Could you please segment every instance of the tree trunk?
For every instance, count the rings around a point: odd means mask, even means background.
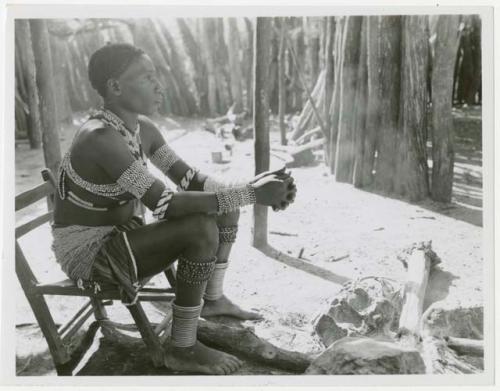
[[[434,62],[432,77],[433,94],[432,115],[432,153],[433,157],[432,178],[432,198],[437,201],[450,202],[452,194],[454,158],[454,148],[452,114],[452,106],[453,70],[458,43],[458,15],[440,15],[437,24],[437,32]]]
[[[470,104],[481,104],[481,91],[482,71],[481,66],[482,62],[481,45],[481,18],[477,15],[473,15],[471,19],[471,41],[473,61],[473,66],[474,70],[473,77],[471,84],[471,94],[472,95],[468,96],[467,103]]]
[[[199,320],[198,333],[201,342],[220,350],[235,354],[242,354],[255,361],[276,367],[293,371],[299,373],[303,373],[310,363],[310,359],[305,354],[286,350],[279,348],[260,338],[247,328],[233,327],[204,320]]]
[[[24,55],[22,55],[24,66],[24,74],[20,76],[26,81],[26,92],[29,110],[29,116],[28,135],[31,149],[38,149],[41,147],[42,137],[42,127],[40,115],[39,98],[39,94],[36,82],[36,77],[35,60],[33,52],[29,22],[25,20],[18,20],[16,23],[16,33],[19,34],[19,43],[18,51]]]
[[[75,39],[76,41],[76,55],[79,59],[81,65],[79,69],[80,73],[80,78],[82,83],[84,87],[84,91],[88,107],[91,106],[97,107],[102,101],[102,99],[98,93],[91,85],[87,75],[87,70],[88,62],[95,48],[90,46],[86,36],[89,34],[83,33],[81,34],[77,34]]]
[[[255,46],[254,73],[255,77],[254,86],[254,109],[253,118],[255,133],[254,149],[255,151],[255,173],[256,175],[264,171],[269,170],[270,160],[269,117],[269,97],[267,94],[267,88],[268,68],[270,56],[270,48],[271,18],[265,17],[258,17],[256,22],[255,35]],[[267,245],[267,206],[259,205],[255,205],[253,216],[253,246],[257,248],[261,248]]]
[[[325,145],[325,161],[328,166],[331,166],[329,148],[330,142],[332,135],[332,119],[330,115],[330,109],[332,98],[334,84],[335,80],[334,75],[334,66],[333,53],[335,34],[335,17],[327,17],[327,19],[325,53],[325,62],[324,103],[323,111],[325,118],[325,135],[327,142]]]
[[[375,184],[375,188],[389,194],[394,191],[395,161],[397,143],[396,145],[398,129],[401,69],[401,16],[381,16],[380,21],[380,28],[378,42],[380,50],[380,74],[379,83],[380,119],[377,146],[378,151],[376,165]],[[418,39],[425,39],[422,35]],[[421,80],[426,84],[426,79]]]
[[[366,129],[364,141],[362,171],[359,185],[362,187],[370,186],[374,180],[373,169],[374,171],[376,143],[380,126],[380,102],[381,98],[380,89],[381,56],[380,51],[380,22],[381,16],[369,16],[367,22],[367,59],[368,75],[367,108]]]
[[[334,175],[336,168],[336,159],[337,143],[339,124],[341,101],[341,73],[344,51],[343,38],[345,34],[344,29],[346,22],[346,17],[337,17],[335,25],[335,46],[334,69],[334,86],[332,99],[330,105],[330,112],[329,114],[331,118],[329,146],[328,145],[329,157],[328,156],[330,173]]]
[[[183,102],[178,99],[178,94],[169,71],[166,67],[168,60],[164,55],[156,39],[155,34],[151,34],[150,27],[151,20],[146,19],[138,19],[134,21],[133,35],[135,44],[143,49],[151,58],[153,62],[159,70],[159,78],[163,88],[164,97],[162,106],[159,111],[163,114],[173,113],[178,114],[182,112]]]
[[[230,87],[229,73],[227,69],[227,65],[229,61],[229,57],[226,45],[224,39],[224,26],[222,18],[214,18],[215,32],[215,50],[214,55],[216,84],[218,99],[218,103],[219,113],[226,113],[231,105],[232,101]]]
[[[187,116],[191,114],[186,92],[187,88],[185,83],[180,64],[175,56],[175,45],[172,46],[173,42],[167,43],[166,35],[168,35],[168,30],[162,30],[158,22],[153,20],[149,20],[149,35],[154,42],[162,56],[159,63],[156,66],[162,70],[168,84],[164,86],[168,91],[168,92],[177,103],[177,110],[176,114],[183,116]]]
[[[354,153],[353,111],[356,86],[356,79],[359,60],[359,52],[360,36],[362,17],[358,16],[348,16],[346,22],[344,29],[343,57],[340,81],[341,86],[340,99],[340,107],[339,130],[337,137],[337,149],[335,159],[335,177],[337,182],[353,183]]]
[[[304,66],[305,50],[303,27],[302,26],[302,20],[296,17],[294,18],[290,18],[290,22],[294,31],[292,35],[292,47],[295,54],[295,58],[298,60],[296,64],[292,57],[293,70],[291,74],[292,76],[292,92],[293,102],[292,104],[295,110],[301,110],[303,107],[303,102],[302,98],[303,88],[301,84],[300,77],[301,77],[300,72],[303,72],[305,68]]]
[[[279,53],[279,35],[275,34],[275,29],[278,24],[277,22],[278,18],[273,18],[270,41],[271,51],[270,58],[270,62],[268,66],[268,77],[267,86],[268,90],[269,102],[271,112],[276,114],[279,110],[279,59],[278,61]]]
[[[88,108],[85,104],[83,95],[81,90],[81,86],[78,81],[78,77],[76,68],[78,67],[78,62],[74,57],[72,52],[71,47],[73,43],[70,42],[65,44],[65,54],[66,83],[68,90],[68,98],[70,107],[73,112],[82,110]]]
[[[368,17],[363,17],[361,32],[360,55],[357,79],[357,86],[354,110],[355,113],[353,129],[354,133],[355,148],[355,152],[353,174],[353,183],[355,187],[362,187],[363,183],[364,144],[364,140],[366,136],[366,125],[368,80],[367,59],[367,31]]]
[[[239,32],[237,26],[237,22],[235,18],[228,18],[229,30],[229,38],[228,42],[229,56],[229,65],[231,80],[231,93],[234,107],[233,108],[233,113],[241,113],[243,110],[243,97],[242,84],[243,80],[242,75],[240,57],[239,59],[240,45]]]
[[[170,69],[173,74],[181,95],[182,95],[186,105],[187,114],[190,115],[197,112],[196,101],[186,82],[186,76],[182,62],[182,60],[179,56],[177,46],[173,38],[167,28],[161,21],[157,20],[156,23],[158,34],[162,42],[169,50],[169,61]]]
[[[400,108],[400,134],[398,138],[399,154],[396,166],[395,191],[412,202],[416,202],[426,198],[429,192],[428,183],[428,176],[427,155],[424,140],[427,124],[427,88],[426,79],[428,55],[428,38],[424,16],[403,16],[402,43],[401,89]]]
[[[311,97],[304,106],[302,110],[298,120],[295,128],[290,138],[293,140],[297,140],[306,130],[319,124],[318,117],[315,112],[312,104],[312,100],[314,100],[318,116],[322,114],[318,111],[318,107],[320,109],[324,106],[325,90],[325,73],[323,70],[319,75],[313,90],[311,93]]]
[[[216,47],[213,43],[215,35],[215,26],[213,18],[204,18],[201,22],[203,27],[202,32],[203,52],[205,57],[205,61],[207,69],[208,87],[208,97],[209,115],[214,118],[218,113],[217,96],[216,69],[214,55]]]
[[[287,145],[286,130],[286,126],[284,118],[286,110],[286,98],[285,75],[285,46],[286,24],[285,19],[281,18],[279,49],[278,62],[278,66],[279,70],[278,74],[279,106],[279,124],[281,141],[281,145]]]
[[[307,57],[309,61],[309,68],[310,78],[309,88],[312,88],[318,76],[320,68],[319,67],[320,40],[320,36],[319,25],[320,21],[318,17],[310,17],[308,21],[309,25],[308,44]]]
[[[206,75],[206,65],[201,59],[202,53],[201,49],[192,32],[183,18],[177,18],[177,22],[184,46],[185,50],[189,57],[193,66],[193,71],[194,73],[193,78],[198,96],[198,104],[199,112],[205,115],[209,113],[208,96],[208,81]]]
[[[42,129],[42,137],[45,165],[55,174],[58,170],[61,159],[61,155],[59,139],[59,131],[56,119],[55,99],[52,81],[53,70],[47,26],[45,20],[41,19],[30,19],[30,26],[36,70],[36,82],[39,94],[40,114]]]
[[[71,108],[69,105],[69,99],[68,88],[65,75],[67,71],[65,67],[66,65],[66,53],[64,49],[64,44],[59,37],[49,35],[49,39],[53,61],[53,76],[52,81],[54,84],[55,89],[57,121],[60,123],[70,124],[72,121],[72,113]]]
[[[421,321],[425,296],[432,266],[433,266],[432,260],[428,253],[429,249],[424,246],[414,249],[406,261],[407,267],[407,279],[404,287],[403,296],[403,302],[398,329],[399,337],[414,346],[419,343],[419,339],[421,336]]]
[[[253,41],[254,35],[252,23],[248,18],[245,18],[245,23],[247,34],[247,45],[245,51],[245,59],[244,63],[246,67],[245,69],[246,79],[245,77],[246,87],[246,108],[250,115],[253,111],[253,89],[254,77],[253,73],[254,51],[254,45]]]

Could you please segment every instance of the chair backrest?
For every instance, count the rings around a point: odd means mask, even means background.
[[[44,198],[47,198],[48,206],[48,211],[31,219],[15,228],[15,237],[16,241],[15,245],[16,255],[16,272],[24,289],[29,288],[29,283],[36,285],[37,281],[19,244],[18,239],[38,227],[52,220],[53,212],[53,204],[56,188],[56,181],[50,169],[43,169],[42,174],[44,182],[20,194],[15,197],[15,211],[17,212],[27,207]]]

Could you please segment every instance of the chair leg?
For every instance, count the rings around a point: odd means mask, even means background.
[[[166,269],[165,269],[164,273],[171,287],[175,289],[176,285],[176,270],[175,263],[173,263],[173,264]]]
[[[57,330],[57,327],[50,312],[50,310],[43,295],[35,293],[27,293],[26,296],[48,345],[52,357],[56,368],[70,361],[71,356],[67,346],[63,344],[62,340]]]
[[[109,318],[108,317],[107,312],[101,299],[98,299],[94,297],[91,297],[90,300],[92,305],[94,309],[94,316],[97,321],[105,320]]]
[[[148,349],[149,349],[151,353],[154,366],[158,368],[164,365],[164,351],[161,345],[160,341],[158,337],[155,333],[140,302],[139,301],[134,305],[126,306],[130,312]]]

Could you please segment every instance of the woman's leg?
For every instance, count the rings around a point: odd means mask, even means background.
[[[159,273],[179,258],[176,288],[176,298],[173,304],[173,313],[172,336],[165,357],[166,366],[174,370],[205,373],[210,374],[228,374],[234,371],[241,365],[241,361],[231,355],[209,348],[196,340],[196,331],[197,321],[201,311],[202,297],[206,287],[210,265],[214,260],[218,246],[218,229],[214,217],[201,214],[194,214],[182,218],[172,219],[151,224],[127,232],[127,236],[136,260],[139,278],[144,278]]]
[[[228,315],[237,317],[245,320],[249,319],[254,320],[263,318],[260,314],[242,309],[229,300],[223,292],[223,287],[226,271],[229,265],[229,259],[232,246],[236,238],[240,214],[238,210],[233,212],[217,216],[217,224],[219,232],[219,245],[216,254],[217,258],[216,267],[207,285],[204,296],[204,305],[201,316]]]

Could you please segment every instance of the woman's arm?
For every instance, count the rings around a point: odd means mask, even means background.
[[[204,191],[203,186],[207,176],[188,164],[168,145],[155,124],[148,117],[140,116],[141,129],[146,133],[149,140],[149,148],[145,151],[152,164],[177,185],[179,190],[186,191]]]
[[[281,179],[291,178],[291,174],[285,172],[285,167],[272,171],[266,171],[248,180],[231,181],[204,174],[192,167],[176,154],[176,153],[165,141],[155,124],[148,118],[144,117],[141,125],[147,133],[151,142],[147,155],[153,164],[158,168],[178,186],[179,190],[186,191],[203,191],[214,192],[221,189],[234,188],[256,183],[260,179],[269,175],[275,175]],[[291,189],[296,190],[292,178]],[[278,209],[282,209],[280,205],[272,207]]]
[[[221,214],[230,212],[246,205],[257,203],[270,206],[286,198],[286,189],[289,182],[270,177],[261,179],[258,183],[246,185],[238,188],[224,189],[213,192],[192,191],[175,193],[160,180],[152,175],[140,161],[134,159],[120,135],[110,129],[96,129],[90,137],[94,160],[108,175],[112,180],[121,185],[121,187],[139,199],[152,211],[154,216],[160,219],[180,216],[193,213]]]
[[[103,169],[112,180],[120,184],[128,191],[143,202],[147,208],[154,212],[163,193],[170,191],[172,195],[164,217],[176,217],[192,213],[200,213],[215,214],[218,210],[218,206],[216,194],[197,191],[180,193],[173,193],[164,182],[152,175],[144,166],[140,167],[124,143],[120,135],[109,129],[99,129],[94,131],[92,137],[88,139],[92,144],[93,157],[98,165]]]

